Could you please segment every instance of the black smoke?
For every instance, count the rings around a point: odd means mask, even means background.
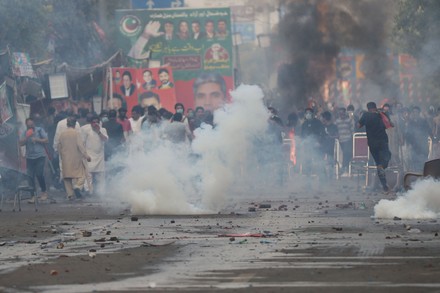
[[[280,67],[278,75],[278,86],[281,93],[283,106],[290,109],[304,106],[309,97],[319,98],[324,84],[328,80],[335,77],[335,61],[342,48],[355,49],[365,53],[364,70],[367,80],[378,89],[376,94],[392,96],[396,94],[395,82],[391,79],[389,58],[387,56],[387,40],[390,23],[392,19],[392,1],[370,0],[340,0],[336,1],[326,0],[312,0],[310,1],[291,1],[287,3],[287,12],[280,22],[279,33],[281,41],[288,52],[289,62]]]

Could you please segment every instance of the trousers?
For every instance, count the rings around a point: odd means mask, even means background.
[[[32,159],[26,159],[26,164],[27,174],[30,178],[28,179],[30,180],[29,185],[35,188],[35,177],[36,177],[40,186],[42,192],[46,192],[46,184],[44,176],[44,170],[46,157],[38,157],[40,158]]]
[[[67,197],[69,197],[69,198],[74,196],[74,189],[82,189],[84,185],[85,181],[85,177],[80,177],[82,178],[63,178],[64,185],[67,193]]]

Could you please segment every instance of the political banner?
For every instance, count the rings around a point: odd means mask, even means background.
[[[6,84],[4,81],[0,86],[0,124],[1,124],[12,118],[13,114],[12,109],[10,105],[6,90]]]
[[[130,117],[132,107],[136,105],[140,105],[145,108],[152,105],[158,109],[162,107],[170,111],[174,112],[174,105],[176,102],[176,94],[172,68],[168,66],[159,68],[112,68],[113,86],[113,95],[110,99],[108,108],[117,109],[121,107],[126,107]]]
[[[15,52],[13,52],[11,57],[12,69],[14,75],[17,76],[36,78],[29,56],[27,53]]]
[[[187,109],[202,105],[207,110],[214,110],[222,105],[228,98],[228,93],[233,87],[233,67],[232,62],[233,58],[230,8],[210,8],[208,9],[177,9],[155,10],[116,10],[116,20],[119,28],[118,41],[120,46],[132,62],[133,67],[142,67],[146,59],[153,61],[159,61],[162,66],[170,66],[173,71],[177,101],[183,103]]]

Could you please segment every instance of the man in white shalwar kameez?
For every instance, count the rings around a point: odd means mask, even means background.
[[[70,111],[67,118],[61,120],[57,123],[56,128],[53,144],[53,148],[56,153],[60,152],[59,151],[58,148],[59,142],[59,138],[62,133],[68,129],[67,122],[69,118],[75,118],[75,122],[76,120],[75,116],[72,111],[71,113]],[[62,160],[60,155],[59,158],[60,179],[61,180],[63,179],[62,172],[63,174],[62,165]],[[78,122],[76,122],[74,127],[77,132],[80,133],[80,126]]]
[[[92,176],[87,180],[89,185],[89,193],[93,193],[94,190],[93,185],[93,181],[95,180],[97,184],[97,192],[104,192],[105,172],[105,162],[104,149],[105,143],[108,139],[108,137],[106,129],[100,126],[99,117],[95,115],[91,118],[91,123],[81,127],[82,134],[85,148],[88,154],[91,158],[91,162],[87,162],[87,170]]]

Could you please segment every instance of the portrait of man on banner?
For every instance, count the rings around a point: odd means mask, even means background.
[[[171,111],[176,103],[176,94],[174,84],[173,71],[171,67],[162,67],[160,68],[112,68],[113,80],[113,99],[110,98],[109,105],[119,107],[123,104],[127,109],[127,115],[131,117],[131,110],[133,106],[140,105],[145,108],[150,105],[154,106],[158,109],[162,107]],[[115,76],[119,72],[121,75],[121,81],[117,84]],[[118,100],[122,97],[122,101]]]
[[[192,109],[196,104],[194,97],[193,85],[196,79],[203,73],[216,73],[220,75],[226,87],[224,96],[228,101],[228,94],[234,87],[233,51],[231,31],[231,15],[230,8],[200,8],[196,9],[136,10],[116,10],[116,24],[119,30],[118,39],[119,46],[127,55],[133,67],[143,67],[141,63],[147,60],[153,60],[170,66],[160,72],[153,72],[153,78],[157,83],[138,80],[143,86],[139,95],[147,91],[153,91],[159,95],[162,107],[173,110],[173,108],[168,108],[169,93],[172,89],[179,93],[176,102],[179,102]],[[145,78],[150,78],[147,71]],[[171,68],[173,72],[168,73],[167,73]]]

